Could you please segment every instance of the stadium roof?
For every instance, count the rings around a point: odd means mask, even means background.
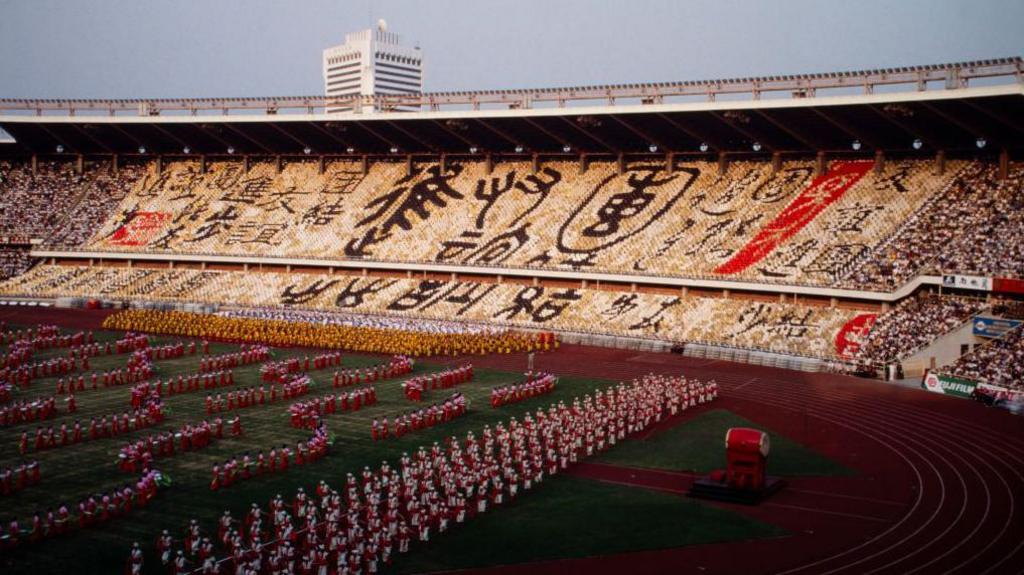
[[[855,140],[862,150],[975,151],[982,139],[988,149],[1020,150],[1024,145],[1024,60],[1008,59],[871,71],[674,83],[366,97],[348,101],[330,101],[323,97],[132,100],[0,100],[0,127],[16,140],[0,147],[0,154],[80,154],[163,155],[199,154],[210,155],[343,155],[529,153],[545,154],[766,153],[849,152]],[[360,104],[386,111],[325,114],[325,107]],[[399,111],[415,106],[424,111]]]

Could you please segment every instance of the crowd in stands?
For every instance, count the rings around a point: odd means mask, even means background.
[[[255,163],[243,174],[238,163],[213,163],[201,174],[195,161],[165,163],[162,176],[141,178],[85,248],[104,250],[376,260],[396,262],[434,262],[693,277],[735,277],[765,282],[831,284],[861,255],[860,247],[872,248],[891,235],[923,202],[944,188],[966,162],[951,160],[946,175],[935,175],[931,160],[891,160],[876,174],[870,161],[835,162],[823,179],[815,179],[813,160],[784,162],[776,172],[769,161],[733,161],[722,175],[716,162],[678,162],[670,174],[661,163],[630,163],[621,175],[615,162],[593,162],[583,171],[578,162],[547,162],[536,174],[528,162],[503,162],[490,168],[483,162],[416,163],[408,175],[403,164],[374,162],[364,176],[359,163],[332,162],[322,174],[317,162],[292,162],[279,174],[272,163]],[[774,253],[738,267],[729,265],[766,232],[784,226],[792,237]],[[810,219],[794,223],[792,204],[801,205],[815,196],[814,186],[829,186],[830,176],[842,182],[841,194],[824,202]],[[626,211],[624,198],[651,197]],[[858,249],[833,250],[833,243]]]
[[[853,359],[860,363],[873,364],[887,363],[904,358],[943,335],[958,327],[986,307],[985,301],[974,298],[943,296],[926,294],[905,299],[889,311],[879,316]]]
[[[294,162],[279,174],[272,163],[257,163],[244,173],[238,163],[217,162],[202,174],[196,162],[170,162],[158,175],[156,165],[125,165],[114,175],[107,165],[89,165],[81,177],[71,162],[43,162],[34,177],[28,163],[0,164],[0,189],[8,206],[0,220],[0,229],[11,235],[47,238],[50,246],[108,250],[451,263],[691,277],[723,277],[758,281],[889,289],[921,270],[1021,276],[1024,168],[1014,162],[1007,181],[998,182],[995,162],[951,160],[940,176],[931,160],[889,160],[878,174],[868,162],[835,162],[822,180],[814,178],[812,161],[786,161],[776,172],[769,162],[735,161],[720,176],[717,163],[681,162],[671,174],[658,163],[633,163],[620,175],[614,163],[594,162],[583,172],[577,162],[550,162],[535,174],[527,162],[498,163],[490,173],[483,162],[416,164],[410,177],[398,163],[375,162],[364,176],[358,163],[334,162],[322,173],[316,162]],[[792,215],[830,174],[844,178],[844,189],[805,221]],[[786,241],[749,260],[749,252],[776,229],[787,228]],[[657,196],[634,211],[620,211],[622,194]]]
[[[29,247],[22,247],[0,246],[0,280],[16,276],[24,273],[32,267],[33,259],[29,256]]]
[[[289,505],[281,496],[274,497],[267,509],[254,502],[243,521],[236,521],[228,511],[219,519],[214,540],[196,547],[203,529],[190,530],[188,537],[194,542],[179,551],[181,573],[261,572],[282,573],[376,573],[392,563],[393,556],[409,552],[413,545],[425,546],[452,527],[470,522],[477,517],[498,511],[540,486],[545,480],[688,407],[690,397],[694,404],[715,399],[714,385],[681,377],[650,376],[526,414],[521,422],[515,418],[467,435],[403,454],[397,466],[384,461],[378,470],[364,469],[359,476],[349,473],[339,491],[322,480],[312,495],[299,488]],[[129,552],[129,573],[142,574],[147,558],[137,545]],[[214,481],[220,487],[219,473]]]
[[[916,213],[886,241],[876,246],[867,258],[861,259],[840,284],[845,287],[889,290],[900,285],[912,276],[922,272],[1024,278],[1024,164],[1012,163],[1006,181],[998,180],[998,167],[991,163],[975,162],[964,169],[945,190],[926,201]]]
[[[960,357],[953,365],[940,370],[948,374],[996,386],[1019,391],[1024,390],[1024,326],[1021,326],[999,338],[995,339],[984,345],[975,347],[973,351]]]
[[[0,293],[5,289],[53,294],[103,292],[105,296],[157,301],[172,293],[177,301],[205,301],[235,305],[286,305],[287,293],[307,292],[306,306],[326,309],[337,308],[338,301],[357,296],[349,311],[500,324],[508,328],[499,333],[444,333],[412,332],[262,319],[211,316],[197,322],[197,316],[177,316],[142,310],[120,312],[108,318],[108,327],[151,330],[160,333],[241,341],[266,341],[276,345],[305,345],[373,352],[418,355],[480,354],[553,349],[559,344],[548,330],[710,344],[826,358],[836,357],[836,335],[862,312],[847,308],[729,298],[674,295],[667,293],[633,293],[574,287],[564,288],[431,280],[367,278],[340,280],[328,274],[245,273],[190,270],[153,270],[38,266],[30,273],[0,285]],[[154,290],[146,287],[156,276],[179,278]],[[529,335],[509,330],[525,329],[545,331]],[[127,319],[147,317],[145,324]],[[133,283],[131,277],[148,278]]]

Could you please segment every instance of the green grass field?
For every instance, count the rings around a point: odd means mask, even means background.
[[[762,429],[770,434],[769,474],[784,476],[836,476],[853,475],[853,471],[763,426],[755,424],[729,411],[721,409],[712,409],[668,430],[653,435],[646,440],[630,439],[601,455],[595,460],[604,463],[645,468],[706,473],[715,469],[724,469],[726,465],[724,437],[730,427],[750,427]]]
[[[215,442],[206,449],[156,461],[154,466],[171,477],[174,485],[160,492],[147,508],[95,528],[1,555],[1,573],[116,573],[122,570],[131,543],[138,540],[147,551],[147,573],[162,573],[152,549],[157,535],[166,527],[179,540],[190,518],[199,519],[206,534],[216,533],[215,520],[226,508],[240,518],[253,500],[265,505],[277,492],[289,499],[299,485],[310,489],[321,479],[339,488],[346,473],[377,467],[385,459],[395,463],[403,452],[481,427],[613,384],[606,380],[563,377],[554,393],[496,410],[489,408],[489,389],[521,378],[520,374],[478,369],[475,380],[458,388],[471,400],[468,414],[450,423],[393,440],[374,443],[370,437],[370,420],[398,414],[415,406],[402,395],[398,378],[378,383],[378,404],[355,413],[339,413],[326,418],[336,441],[326,459],[282,474],[252,479],[215,493],[209,490],[211,466],[232,456],[306,439],[310,432],[289,427],[286,402],[240,410],[245,435]],[[561,476],[547,482],[509,508],[488,515],[402,558],[394,570],[412,572],[515,562],[779,535],[779,529],[678,497]],[[205,419],[205,391],[165,398],[170,414],[163,425],[123,436],[30,454],[26,458],[41,461],[42,483],[0,500],[0,520],[17,516],[26,528],[33,513],[65,502],[72,508],[81,498],[136,479],[116,469],[117,452],[126,440]],[[128,385],[78,393],[79,412],[45,422],[47,426],[127,409],[130,395]],[[34,434],[35,424],[0,429],[0,466],[16,466],[21,459],[16,448],[22,430]],[[199,355],[156,362],[159,379],[197,370]],[[661,444],[620,446],[626,460],[667,448],[666,461],[677,459],[669,431]],[[56,378],[35,381],[28,390],[15,391],[15,398],[33,398],[53,393]],[[333,370],[313,371],[314,388],[306,398],[330,393]],[[258,384],[259,364],[235,370],[235,388]],[[96,371],[123,366],[127,355],[92,358],[90,367]],[[374,365],[388,358],[346,354],[343,367]],[[708,438],[714,454],[720,453],[721,435],[698,433],[691,450],[698,453],[701,441]],[[313,353],[307,350],[274,350],[274,359]],[[418,362],[413,374],[427,373],[447,366]],[[238,346],[213,344],[211,354],[236,350]],[[483,540],[514,542],[497,551]],[[118,333],[96,333],[99,340],[115,339]],[[36,354],[36,359],[66,353],[60,350]],[[441,399],[451,392],[439,390],[426,397]],[[178,341],[173,338],[157,338],[155,343]],[[464,359],[451,359],[450,366],[464,363]]]

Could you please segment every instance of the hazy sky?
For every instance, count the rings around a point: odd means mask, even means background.
[[[379,18],[386,18],[390,29],[424,49],[427,91],[434,91],[682,80],[884,67],[1024,55],[1024,0],[513,0],[0,0],[0,97],[66,98],[306,95],[322,93],[320,60],[322,48],[341,42],[346,32],[368,27]]]

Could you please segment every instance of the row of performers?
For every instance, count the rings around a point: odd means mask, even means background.
[[[361,369],[355,368],[334,372],[333,383],[334,388],[356,385],[362,383],[371,383],[404,375],[413,371],[414,363],[412,359],[401,355],[393,357],[388,363]]]
[[[406,398],[412,401],[421,401],[426,390],[447,389],[472,380],[474,376],[473,364],[467,364],[437,373],[427,374],[412,378],[403,382],[402,387]]]
[[[247,453],[243,454],[240,461],[236,456],[220,465],[213,465],[210,489],[214,491],[230,487],[240,481],[267,474],[287,472],[290,465],[300,466],[317,461],[326,455],[330,443],[326,426],[321,423],[315,430],[313,436],[307,441],[297,443],[294,452],[285,445],[278,449],[270,449],[269,454],[265,456],[263,450],[259,451],[254,459]]]
[[[78,420],[69,428],[65,421],[57,431],[51,425],[45,430],[41,427],[37,428],[33,447],[37,451],[81,443],[107,437],[112,437],[160,424],[164,419],[163,404],[158,400],[148,402],[140,408],[120,414],[105,415],[100,418],[91,417],[87,435],[83,435],[82,422]],[[19,444],[19,451],[23,455],[29,451],[29,437],[27,432],[22,432]]]
[[[34,422],[48,420],[58,415],[57,401],[54,396],[39,398],[32,400],[20,400],[0,408],[0,427],[5,427]],[[77,409],[77,402],[73,395],[66,398],[68,412],[73,414]]]
[[[32,461],[28,463],[22,463],[16,467],[0,469],[0,495],[6,496],[15,493],[40,482],[41,478],[40,467],[38,461]]]
[[[515,403],[552,392],[555,388],[558,380],[554,375],[546,373],[539,373],[527,372],[525,381],[517,384],[492,388],[491,393],[491,407],[496,408]]]
[[[308,356],[287,358],[283,360],[264,363],[260,369],[261,378],[265,381],[277,381],[287,374],[291,374],[313,370],[319,370],[342,365],[342,352],[328,352],[317,355],[312,358]]]
[[[268,392],[266,385],[262,385],[258,388],[254,387],[228,392],[225,397],[218,392],[215,396],[208,394],[205,401],[207,414],[219,413],[274,403],[280,400],[287,400],[303,396],[309,392],[311,380],[308,376],[302,376],[283,384],[272,383]]]
[[[199,368],[200,373],[223,370],[266,361],[270,356],[270,348],[264,345],[247,345],[243,344],[240,351],[201,358]]]
[[[89,374],[92,390],[97,390],[101,381],[104,388],[137,383],[151,378],[154,373],[152,363],[146,362],[135,366],[103,371],[102,376],[95,372]],[[58,379],[56,387],[56,394],[60,395],[82,391],[86,391],[86,382],[85,375],[79,375],[76,379],[73,375],[68,377],[66,383],[63,377]]]
[[[23,529],[16,517],[6,521],[6,530],[0,537],[0,549],[11,549],[27,543],[35,543],[71,532],[76,524],[80,530],[101,526],[114,519],[130,514],[134,509],[145,507],[155,496],[160,485],[166,481],[159,471],[153,470],[143,474],[134,486],[127,484],[122,488],[114,488],[109,494],[96,494],[83,499],[79,502],[76,515],[66,504],[60,504],[56,510],[50,508],[46,513],[36,512],[33,516],[29,527]]]
[[[229,387],[235,384],[233,371],[227,370],[215,372],[209,372],[201,374],[179,375],[176,381],[173,377],[165,381],[157,380],[141,382],[132,387],[131,405],[139,404],[154,395],[158,397],[169,396],[200,391],[207,391],[221,387]]]
[[[175,431],[169,431],[157,434],[152,434],[123,446],[119,453],[119,468],[123,471],[133,474],[150,469],[152,460],[156,458],[172,457],[179,453],[202,449],[212,442],[224,438],[224,420],[218,417],[211,422],[205,420],[195,425],[187,424]],[[230,432],[233,437],[241,436],[243,431],[240,418],[237,416],[230,421]]]
[[[305,401],[295,402],[289,406],[290,423],[292,427],[298,428],[313,429],[319,425],[321,417],[334,414],[338,411],[359,411],[362,407],[377,404],[376,388],[369,386],[346,393],[330,394]]]
[[[391,438],[398,439],[411,432],[427,429],[465,415],[468,405],[467,400],[463,394],[456,392],[440,403],[414,410],[408,413],[397,415],[394,420],[394,427],[392,431],[386,416],[381,423],[375,418],[371,425],[371,436],[374,441],[385,440]]]

